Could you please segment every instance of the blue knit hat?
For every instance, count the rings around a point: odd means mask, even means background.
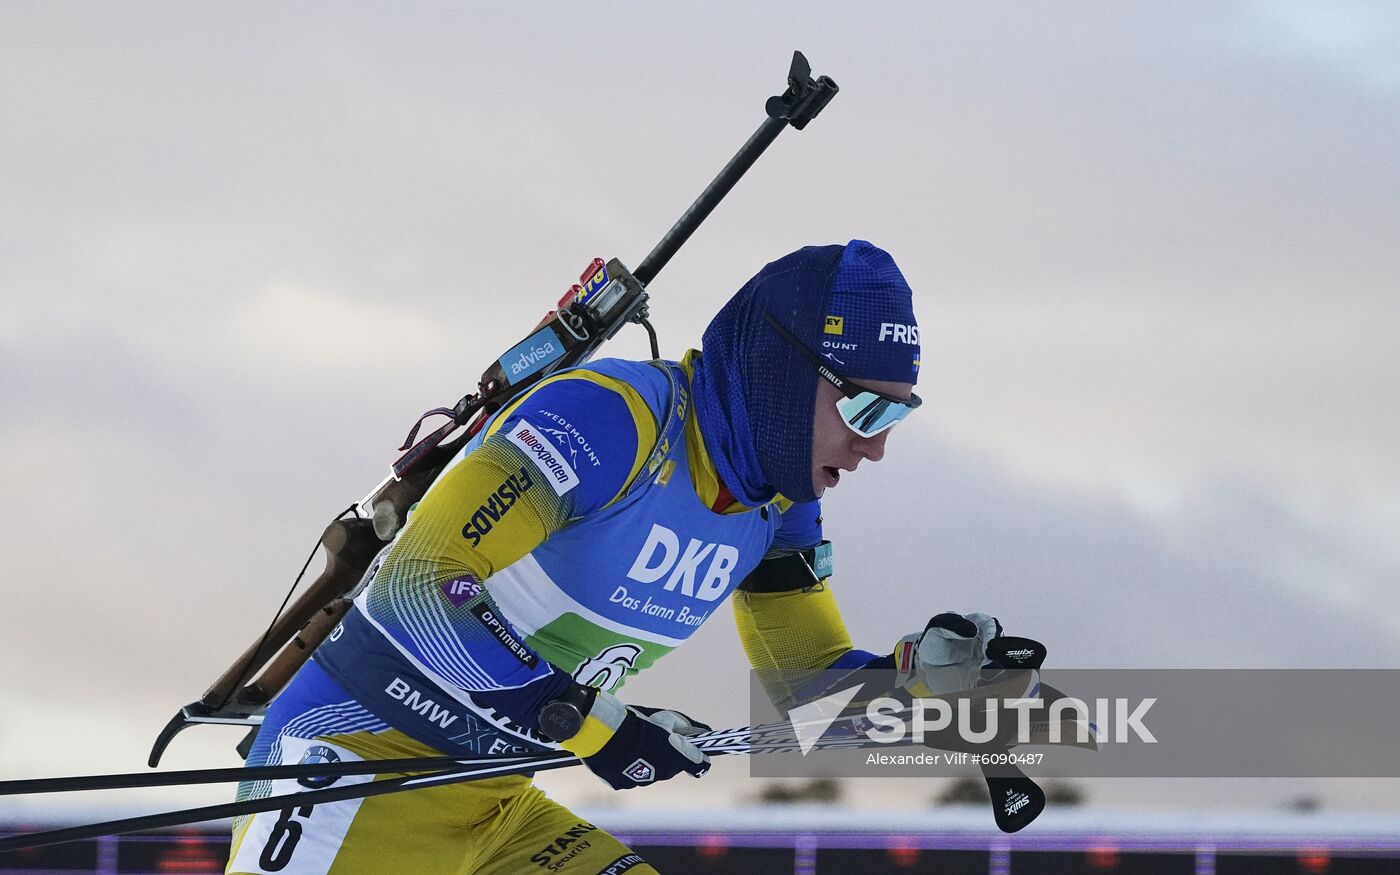
[[[806,247],[766,266],[736,293],[706,329],[692,389],[704,442],[724,483],[740,502],[759,507],[779,494],[798,502],[815,499],[811,484],[812,427],[817,376],[814,368],[764,321],[770,313],[808,348],[828,358],[837,372],[854,379],[915,382],[919,363],[919,341],[910,288],[889,254],[865,241],[853,240],[845,246]]]

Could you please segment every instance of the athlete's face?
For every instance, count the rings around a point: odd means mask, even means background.
[[[893,427],[871,437],[861,437],[846,425],[836,408],[836,404],[844,396],[826,380],[818,380],[813,427],[812,472],[813,491],[819,498],[827,488],[837,485],[842,471],[854,471],[863,459],[876,462],[883,458],[886,441]],[[861,381],[861,386],[901,399],[909,399],[914,386],[907,382]]]

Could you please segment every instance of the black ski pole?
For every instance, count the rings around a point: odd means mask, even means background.
[[[500,776],[545,771],[577,765],[582,761],[567,751],[556,751],[532,757],[510,757],[508,762],[478,764],[424,775],[408,775],[371,782],[345,785],[114,820],[0,838],[0,853],[120,834],[151,830],[294,807],[310,806]],[[792,724],[779,723],[714,730],[692,739],[709,755],[779,752],[795,750],[795,742],[772,738],[773,734],[791,730]],[[837,746],[849,744],[847,737],[830,739]],[[325,775],[326,771],[322,766],[315,776]],[[819,739],[816,747],[825,747]]]
[[[535,753],[488,755],[473,757],[419,757],[263,766],[246,766],[154,772],[122,773],[7,780],[0,781],[0,796],[147,788],[264,780],[333,778],[362,775],[450,772],[512,764],[524,767],[537,762],[545,762],[558,755],[558,751],[543,751]],[[705,737],[709,743],[725,743],[737,738],[748,739],[758,732],[769,736],[777,729],[786,728],[786,723],[710,731]]]
[[[568,752],[558,752],[524,763],[517,761],[492,767],[385,779],[367,784],[360,783],[301,792],[121,819],[0,838],[0,853],[94,838],[102,836],[144,831],[256,813],[291,806],[302,807],[504,775],[543,771],[574,765],[580,761]]]
[[[159,787],[261,780],[331,778],[356,775],[424,773],[455,770],[537,759],[541,754],[516,754],[461,758],[443,756],[296,764],[249,767],[245,766],[171,771],[89,775],[0,781],[0,796]]]
[[[0,853],[119,834],[143,831],[281,809],[328,803],[499,776],[538,772],[577,765],[582,761],[566,750],[540,754],[458,761],[459,766],[430,774],[406,775],[365,783],[351,784],[95,823],[0,838]],[[708,755],[742,755],[789,752],[801,749],[796,733],[797,725],[787,720],[772,723],[713,730],[690,739]],[[821,721],[824,734],[811,745],[817,749],[851,746],[854,740],[865,736],[865,717],[862,713],[845,716],[835,721]],[[332,768],[327,764],[307,766],[313,777],[327,776]],[[383,770],[386,766],[399,761],[381,760],[362,763]],[[279,767],[263,767],[253,770],[259,773]],[[424,760],[410,760],[418,768]],[[869,746],[884,744],[866,739]]]
[[[539,772],[577,765],[582,761],[567,751],[555,751],[535,755],[464,761],[461,767],[424,775],[408,775],[371,782],[345,785],[114,820],[0,838],[0,853],[113,835],[158,829],[280,809],[291,806],[302,807],[494,777]],[[748,739],[755,733],[768,734],[789,724],[776,723],[762,726],[715,730],[705,734],[703,743],[708,754],[717,755],[749,752]],[[326,776],[327,767],[314,765],[313,777]],[[363,762],[381,769],[393,760]],[[757,749],[765,752],[773,748],[764,746]]]

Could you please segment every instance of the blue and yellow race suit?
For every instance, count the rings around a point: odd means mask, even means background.
[[[537,710],[576,681],[611,691],[677,647],[711,617],[766,555],[810,548],[822,540],[818,502],[794,505],[780,498],[762,509],[727,503],[689,400],[694,351],[679,363],[603,360],[550,377],[500,411],[432,485],[376,568],[342,623],[270,708],[247,762],[251,765],[398,757],[546,751],[560,747],[538,735]],[[229,872],[653,872],[617,840],[548,799],[523,775],[260,814],[237,821]],[[743,645],[755,670],[814,671],[856,656],[828,588],[807,586],[774,593],[744,593],[732,601]],[[245,783],[240,799],[294,791],[296,781]],[[789,691],[769,689],[780,702]]]

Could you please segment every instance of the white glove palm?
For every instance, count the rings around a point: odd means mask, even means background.
[[[994,617],[981,613],[963,615],[944,613],[933,617],[923,631],[905,636],[896,645],[894,653],[898,685],[919,698],[973,688],[980,679],[980,672],[986,661],[986,647],[991,640],[1001,635],[1001,625]]]

